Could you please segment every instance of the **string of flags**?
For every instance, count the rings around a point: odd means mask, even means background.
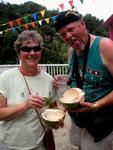
[[[35,12],[35,13],[19,18],[15,20],[11,21],[8,22],[0,25],[0,32],[5,32],[12,31],[14,33],[17,31],[28,30],[28,29],[37,27],[42,25],[43,21],[44,22],[48,24],[52,21],[54,22],[57,16],[47,17],[49,18],[45,18],[44,19],[46,10],[42,10],[38,12]],[[69,0],[68,2],[71,7],[71,9],[74,9],[73,0]],[[59,4],[59,6],[62,10],[63,12],[64,8],[64,3],[60,3],[62,4]],[[83,0],[79,0],[81,1],[82,4],[83,2]],[[30,20],[31,22],[28,21]]]

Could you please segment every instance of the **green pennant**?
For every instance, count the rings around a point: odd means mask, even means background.
[[[21,26],[17,26],[19,27],[16,27],[16,30],[19,32],[17,33],[21,33],[22,29],[21,30]]]
[[[83,0],[80,0],[82,4],[83,4]]]
[[[26,17],[24,17],[25,22],[28,23],[28,16]]]

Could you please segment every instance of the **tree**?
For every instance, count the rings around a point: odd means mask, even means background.
[[[101,25],[105,22],[102,20],[100,20],[94,16],[90,15],[92,14],[88,14],[84,16],[84,20],[85,20],[88,31],[93,34],[97,35],[104,36],[108,37],[109,36],[107,28],[106,28]]]

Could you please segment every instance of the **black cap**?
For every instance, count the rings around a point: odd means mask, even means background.
[[[75,22],[73,21],[77,21],[81,19],[82,19],[82,17],[74,12],[72,11],[64,11],[66,12],[61,12],[57,17],[55,21],[55,28],[58,33],[59,29],[60,29],[70,23]]]

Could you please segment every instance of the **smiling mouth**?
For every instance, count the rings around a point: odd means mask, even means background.
[[[76,45],[74,44],[78,43],[78,41],[74,36],[71,40],[70,38],[70,45]]]

